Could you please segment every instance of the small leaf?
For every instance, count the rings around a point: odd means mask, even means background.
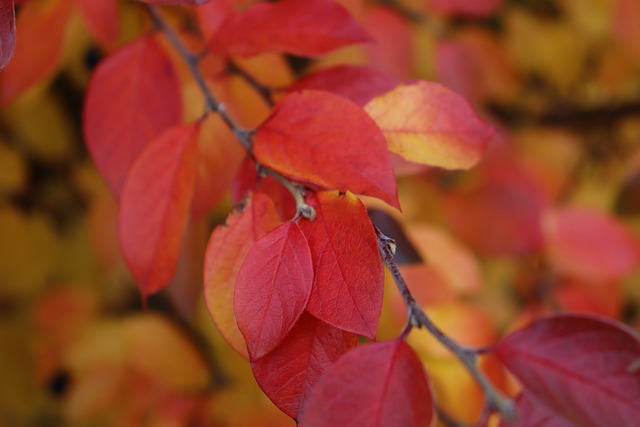
[[[222,335],[233,348],[248,359],[246,343],[237,325],[233,308],[233,299],[237,274],[248,251],[259,238],[279,225],[280,221],[273,203],[266,195],[259,193],[254,193],[249,196],[243,209],[230,214],[225,225],[216,227],[210,237],[205,256],[204,267],[204,294],[208,310]]]
[[[308,240],[314,265],[315,275],[314,284],[307,309],[313,315],[335,327],[375,339],[381,312],[384,283],[384,271],[378,248],[376,235],[365,207],[359,199],[349,192],[343,195],[334,192],[319,192],[316,199],[309,200],[316,210],[317,215],[315,221],[301,221],[300,227]]]
[[[580,278],[586,281],[597,282],[615,281],[623,278],[633,271],[640,259],[640,253],[639,246],[632,234],[615,219],[597,211],[574,207],[549,211],[543,216],[542,226],[550,261],[558,272]]]
[[[3,69],[7,65],[13,54],[16,43],[16,30],[15,13],[13,0],[0,0],[0,69]]]
[[[339,96],[325,92],[310,90],[286,95],[274,108],[272,114],[258,129],[255,135],[254,154],[260,163],[293,179],[325,188],[351,192],[380,198],[394,207],[398,207],[396,183],[383,135],[373,121],[355,104]]]
[[[75,2],[71,0],[59,0],[54,2],[31,1],[22,6],[15,23],[17,36],[13,58],[2,72],[2,85],[0,85],[0,104],[4,106],[9,104],[24,92],[53,74],[61,61],[67,25],[72,14]],[[1,56],[4,56],[4,40],[3,41]]]
[[[234,308],[238,326],[246,340],[250,358],[254,360],[264,356],[278,345],[297,322],[308,302],[313,282],[313,266],[309,247],[305,238],[297,224],[293,222],[287,222],[260,238],[248,252],[237,276],[234,298]]]
[[[478,163],[494,134],[494,129],[480,120],[465,100],[461,96],[439,84],[423,81],[402,85],[387,93],[375,98],[366,105],[365,109],[376,122],[386,136],[390,151],[397,154],[410,161],[450,169],[467,169]]]
[[[275,350],[263,357],[252,362],[252,369],[257,382],[268,397],[283,411],[292,418],[297,419],[304,407],[314,386],[322,374],[350,349],[356,346],[358,339],[357,335],[335,328],[308,314],[304,313],[286,338]]]
[[[589,427],[609,426],[626,427],[635,426],[640,418],[640,374],[628,372],[628,366],[640,356],[640,340],[636,334],[622,325],[606,319],[588,315],[558,315],[539,320],[527,327],[505,337],[495,348],[495,354],[519,380],[527,392],[565,418],[580,426]]]
[[[320,379],[314,388],[302,415],[300,427],[397,427],[423,427],[431,425],[434,410],[431,390],[422,364],[412,349],[403,340],[395,340],[364,345],[348,353],[336,362]]]
[[[133,165],[124,185],[120,199],[119,228],[120,242],[124,257],[136,280],[144,297],[156,292],[165,286],[174,276],[194,189],[196,174],[196,134],[199,126],[182,125],[170,129],[163,133],[146,148]]]
[[[182,113],[182,99],[178,79],[170,60],[153,36],[145,36],[121,49],[101,63],[93,75],[89,84],[84,109],[84,134],[88,148],[101,174],[115,193],[119,194],[129,169],[136,158],[150,142],[164,130],[180,122]]]
[[[348,65],[342,65],[318,71],[304,77],[292,85],[287,91],[294,92],[309,89],[321,90],[328,91],[346,98],[361,106],[363,106],[373,98],[394,88],[399,84],[399,80],[373,67]]]
[[[259,3],[228,19],[222,24],[213,38],[210,47],[213,52],[245,56],[251,56],[267,52],[282,52],[300,56],[319,56],[348,45],[369,41],[369,37],[343,7],[331,1],[323,0],[284,0],[276,3]]]
[[[513,422],[502,421],[499,427],[575,427],[574,425],[537,400],[527,392],[522,392],[516,399],[517,420]]]

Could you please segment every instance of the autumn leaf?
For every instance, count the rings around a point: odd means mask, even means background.
[[[73,11],[74,4],[73,0],[58,0],[54,2],[31,1],[22,6],[21,10],[17,17],[16,24],[17,35],[13,59],[1,73],[0,104],[5,107],[26,91],[53,74],[59,65],[62,57],[64,41],[68,23]],[[2,54],[4,57],[4,40],[2,40]]]
[[[365,106],[365,110],[375,121],[386,136],[390,151],[397,154],[410,161],[450,169],[467,169],[478,163],[494,134],[494,129],[479,119],[465,100],[454,92],[439,84],[423,81],[401,85],[391,91],[375,98]]]
[[[308,244],[296,222],[286,222],[258,239],[248,252],[237,276],[234,297],[234,307],[237,324],[247,343],[250,359],[255,360],[264,356],[276,347],[295,325],[305,308],[308,302],[313,282],[313,265]]]
[[[351,193],[340,194],[336,191],[317,193],[317,197],[308,201],[316,210],[317,215],[314,221],[301,221],[300,226],[309,243],[315,271],[315,279],[307,310],[313,315],[335,327],[375,339],[382,306],[384,271],[378,248],[375,232],[362,202]]]
[[[517,378],[527,392],[563,417],[580,426],[593,427],[608,425],[624,427],[632,427],[640,417],[640,384],[638,373],[629,373],[628,368],[640,355],[640,340],[635,332],[618,323],[597,316],[579,315],[556,315],[539,320],[527,327],[506,336],[495,348],[495,354]]]
[[[124,257],[133,274],[144,298],[164,287],[174,275],[195,186],[197,153],[196,135],[200,125],[181,125],[165,131],[145,149],[133,165],[124,184],[120,200],[119,223],[119,238]]]
[[[164,130],[180,122],[182,113],[182,99],[178,79],[171,62],[154,36],[145,36],[122,48],[104,61],[94,73],[88,86],[84,110],[84,124],[83,129],[87,146],[98,169],[114,193],[119,194],[128,171],[134,161],[147,145]]]
[[[393,206],[398,207],[396,183],[382,133],[373,121],[355,104],[339,96],[325,92],[310,90],[286,95],[276,104],[271,115],[257,130],[255,136],[254,154],[260,163],[298,181],[322,187],[377,197]]]
[[[13,0],[0,0],[0,69],[3,69],[7,65],[13,54],[16,43],[16,32],[15,13]]]
[[[259,238],[279,225],[280,221],[273,203],[267,196],[261,193],[254,193],[249,196],[243,209],[231,213],[227,219],[226,224],[215,228],[209,240],[205,256],[204,275],[204,294],[208,310],[216,325],[227,342],[237,351],[248,359],[246,343],[237,325],[233,308],[233,298],[237,274],[248,251]]]
[[[307,89],[322,90],[327,91],[346,98],[361,106],[363,106],[373,98],[394,88],[399,84],[398,79],[375,68],[366,66],[343,65],[317,71],[302,78],[288,88],[288,92],[295,92]]]
[[[338,329],[327,324],[307,313],[303,313],[298,322],[284,340],[275,350],[263,357],[252,362],[252,369],[257,382],[265,393],[280,409],[292,418],[297,419],[304,407],[314,386],[322,374],[335,363],[337,359],[357,344],[358,336]]]
[[[368,36],[345,9],[332,1],[320,0],[285,0],[275,3],[259,3],[228,19],[221,25],[211,42],[210,48],[215,53],[225,53],[233,55],[251,56],[267,52],[282,52],[300,56],[319,56],[344,46],[369,41]]]
[[[300,420],[300,427],[367,427],[390,426],[419,427],[429,426],[433,418],[433,402],[430,387],[421,362],[411,348],[402,340],[388,341],[368,344],[351,351],[337,361],[320,379],[314,388]]]

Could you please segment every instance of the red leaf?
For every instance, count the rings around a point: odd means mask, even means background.
[[[208,309],[221,334],[233,348],[248,359],[246,343],[237,325],[233,308],[233,301],[236,279],[241,266],[249,250],[259,238],[276,227],[280,222],[273,203],[266,195],[259,193],[254,193],[247,199],[247,203],[242,210],[233,212],[227,219],[226,225],[216,227],[211,235],[206,251],[204,265],[204,294]]]
[[[277,171],[292,179],[326,188],[352,192],[379,198],[393,206],[398,207],[396,183],[383,135],[373,121],[355,104],[339,96],[320,91],[305,91],[286,95],[274,108],[272,114],[258,129],[255,135],[254,154],[260,163]]]
[[[12,102],[25,91],[53,74],[58,66],[62,56],[64,40],[68,22],[73,10],[74,4],[73,0],[57,0],[53,2],[39,2],[33,1],[25,4],[21,9],[17,17],[16,26],[17,38],[13,57],[10,63],[2,72],[1,77],[2,81],[0,99],[1,105],[6,105]]]
[[[430,426],[433,416],[433,402],[429,384],[422,364],[412,349],[403,340],[395,340],[364,345],[346,354],[323,375],[314,388],[305,409],[300,423],[300,427],[395,427]]]
[[[365,109],[381,128],[387,139],[391,151],[410,161],[450,169],[467,169],[475,165],[481,158],[494,133],[494,129],[479,119],[466,101],[456,93],[439,84],[423,81],[402,85],[387,93],[375,98],[366,105]]]
[[[120,199],[119,228],[120,242],[124,257],[136,280],[144,298],[159,290],[169,282],[175,273],[181,244],[195,185],[197,153],[196,134],[199,126],[182,125],[165,131],[144,150],[132,166],[123,187]]]
[[[356,335],[337,329],[308,314],[304,313],[286,338],[274,351],[259,359],[252,362],[253,373],[258,383],[267,396],[284,412],[295,420],[303,410],[312,389],[322,374],[350,349],[356,346],[358,339]]]
[[[630,373],[629,367],[640,355],[640,340],[638,336],[618,323],[594,316],[578,315],[558,315],[539,320],[526,328],[506,336],[495,348],[495,354],[519,380],[527,392],[564,417],[580,426],[591,427],[605,426],[630,427],[635,426],[640,418],[640,373]]]
[[[298,320],[308,302],[313,282],[313,267],[309,247],[305,238],[297,224],[293,222],[287,222],[260,238],[248,252],[237,276],[234,298],[234,308],[238,326],[246,340],[250,358],[254,360],[264,356],[276,347],[293,327]]]
[[[376,96],[391,90],[399,84],[399,80],[383,72],[371,67],[364,66],[342,65],[318,71],[299,80],[289,88],[289,92],[294,92],[306,89],[312,89],[328,91],[346,98],[363,107],[369,101]]]
[[[0,0],[0,69],[3,69],[7,65],[13,54],[16,43],[16,30],[15,13],[13,0]]]
[[[220,53],[224,52],[233,55],[251,56],[267,52],[283,52],[301,56],[319,56],[348,45],[369,41],[368,36],[345,9],[332,1],[324,0],[283,0],[276,3],[259,3],[232,17],[222,24],[211,43],[211,51]]]
[[[87,145],[99,171],[116,194],[120,193],[125,178],[131,165],[144,148],[164,130],[176,124],[181,120],[182,110],[182,99],[177,76],[169,59],[156,40],[151,35],[139,39],[107,58],[94,73],[89,85],[84,110],[84,132]]]
[[[549,211],[543,218],[542,225],[550,260],[558,272],[593,282],[603,282],[620,280],[633,271],[638,264],[639,258],[639,245],[629,231],[613,218],[597,211],[574,207]]]
[[[524,392],[516,398],[517,420],[513,422],[502,421],[499,427],[575,427],[574,425],[540,402],[528,393]]]
[[[341,195],[337,192],[319,192],[316,200],[309,200],[316,210],[317,216],[314,221],[301,221],[300,226],[308,240],[314,265],[315,277],[314,284],[307,309],[313,315],[335,327],[371,338],[375,338],[381,312],[384,283],[384,272],[378,248],[376,235],[364,205],[351,192]]]
[[[108,47],[114,45],[118,40],[120,26],[119,17],[118,4],[117,0],[78,0],[78,5],[80,12],[87,27],[91,33],[99,42]]]

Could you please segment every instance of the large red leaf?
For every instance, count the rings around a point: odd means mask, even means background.
[[[578,315],[558,315],[542,319],[523,329],[506,336],[495,348],[495,353],[522,384],[526,391],[562,416],[580,426],[589,427],[609,426],[626,427],[635,426],[640,418],[640,372],[630,372],[629,367],[640,355],[640,340],[634,332],[615,322],[594,316]]]
[[[317,193],[317,199],[311,199],[310,203],[315,207],[317,215],[314,221],[301,221],[300,227],[308,240],[314,265],[315,279],[307,311],[322,320],[338,328],[371,338],[375,338],[382,307],[384,272],[378,249],[376,235],[364,205],[352,193],[340,194],[336,191]]]
[[[424,427],[430,425],[433,417],[433,402],[429,384],[422,364],[412,349],[403,340],[395,340],[364,345],[348,353],[336,362],[318,381],[302,414],[300,427],[397,427]]]
[[[16,32],[15,13],[13,0],[0,0],[0,69],[3,69],[7,65],[13,54],[16,42]]]
[[[178,79],[170,60],[152,35],[138,39],[106,59],[95,71],[89,84],[84,110],[84,134],[88,148],[100,172],[115,193],[119,194],[128,171],[135,159],[150,142],[164,130],[176,124],[181,120],[182,110],[182,99]]]
[[[327,92],[311,90],[285,95],[274,108],[272,114],[258,129],[255,135],[254,154],[260,163],[277,171],[292,179],[326,188],[352,192],[379,198],[393,206],[398,207],[396,183],[383,135],[375,124],[360,107],[350,101]]]
[[[231,17],[223,23],[212,40],[211,45],[212,51],[238,55],[249,56],[272,51],[283,52],[301,56],[320,56],[341,47],[356,43],[370,41],[368,36],[344,8],[330,0],[283,0],[276,3],[258,3],[243,12]]]
[[[293,327],[303,312],[308,302],[313,282],[313,266],[308,244],[296,222],[286,222],[259,239],[248,252],[237,276],[234,298],[234,309],[238,326],[246,340],[250,357],[254,360],[264,356],[278,345]]]
[[[356,346],[358,339],[357,335],[337,329],[308,314],[304,313],[286,338],[275,350],[263,357],[252,362],[253,373],[258,383],[267,396],[284,412],[295,420],[303,410],[312,389],[320,377],[336,360],[350,349]]]
[[[211,236],[207,247],[204,263],[204,294],[208,310],[221,333],[230,345],[248,359],[246,343],[237,325],[233,308],[233,300],[236,278],[246,255],[257,239],[276,227],[280,222],[275,208],[272,201],[265,195],[260,193],[253,193],[248,198],[245,206],[239,211],[234,212],[227,218],[226,225],[216,227]]]
[[[507,422],[503,420],[499,427],[575,427],[574,425],[540,402],[528,393],[524,392],[516,398],[517,420],[514,422]]]
[[[68,22],[74,7],[74,0],[33,0],[22,6],[17,18],[16,25],[17,38],[13,58],[1,74],[0,99],[0,104],[5,105],[9,104],[25,91],[53,74],[56,70],[62,57],[63,46]]]
[[[494,133],[494,129],[479,119],[464,98],[440,84],[423,81],[402,85],[387,93],[375,98],[366,105],[365,109],[384,132],[391,151],[410,161],[450,169],[466,169],[475,165],[481,158]]]
[[[311,74],[299,80],[289,88],[289,92],[294,92],[308,89],[325,90],[342,96],[362,106],[376,96],[386,92],[396,87],[399,83],[398,79],[375,68],[364,66],[343,65],[321,70]]]
[[[195,186],[197,153],[196,137],[198,125],[182,125],[165,131],[144,150],[133,165],[123,187],[120,199],[119,226],[119,236],[124,258],[136,280],[143,296],[156,292],[166,285],[174,275]]]
[[[550,261],[558,272],[592,282],[603,282],[620,280],[633,271],[640,259],[639,246],[633,235],[614,218],[597,211],[584,208],[573,207],[561,209],[550,210],[543,217],[542,226]]]
[[[77,0],[79,9],[81,13],[86,26],[91,33],[99,42],[108,47],[113,46],[118,40],[120,26],[118,4],[117,0]]]

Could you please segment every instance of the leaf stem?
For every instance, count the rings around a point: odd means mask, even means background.
[[[275,103],[273,98],[273,94],[274,90],[270,87],[263,84],[259,82],[249,73],[243,68],[233,61],[229,60],[227,64],[227,72],[233,75],[237,75],[247,82],[260,96],[263,100],[269,107],[273,107]]]
[[[409,323],[417,327],[424,327],[459,359],[484,392],[487,406],[491,410],[497,410],[505,420],[515,420],[515,407],[512,401],[495,388],[485,375],[478,367],[477,362],[478,354],[476,350],[459,344],[439,329],[417,303],[400,272],[394,257],[395,241],[383,234],[376,226],[376,232],[380,254],[392,275],[395,283],[409,311]]]

